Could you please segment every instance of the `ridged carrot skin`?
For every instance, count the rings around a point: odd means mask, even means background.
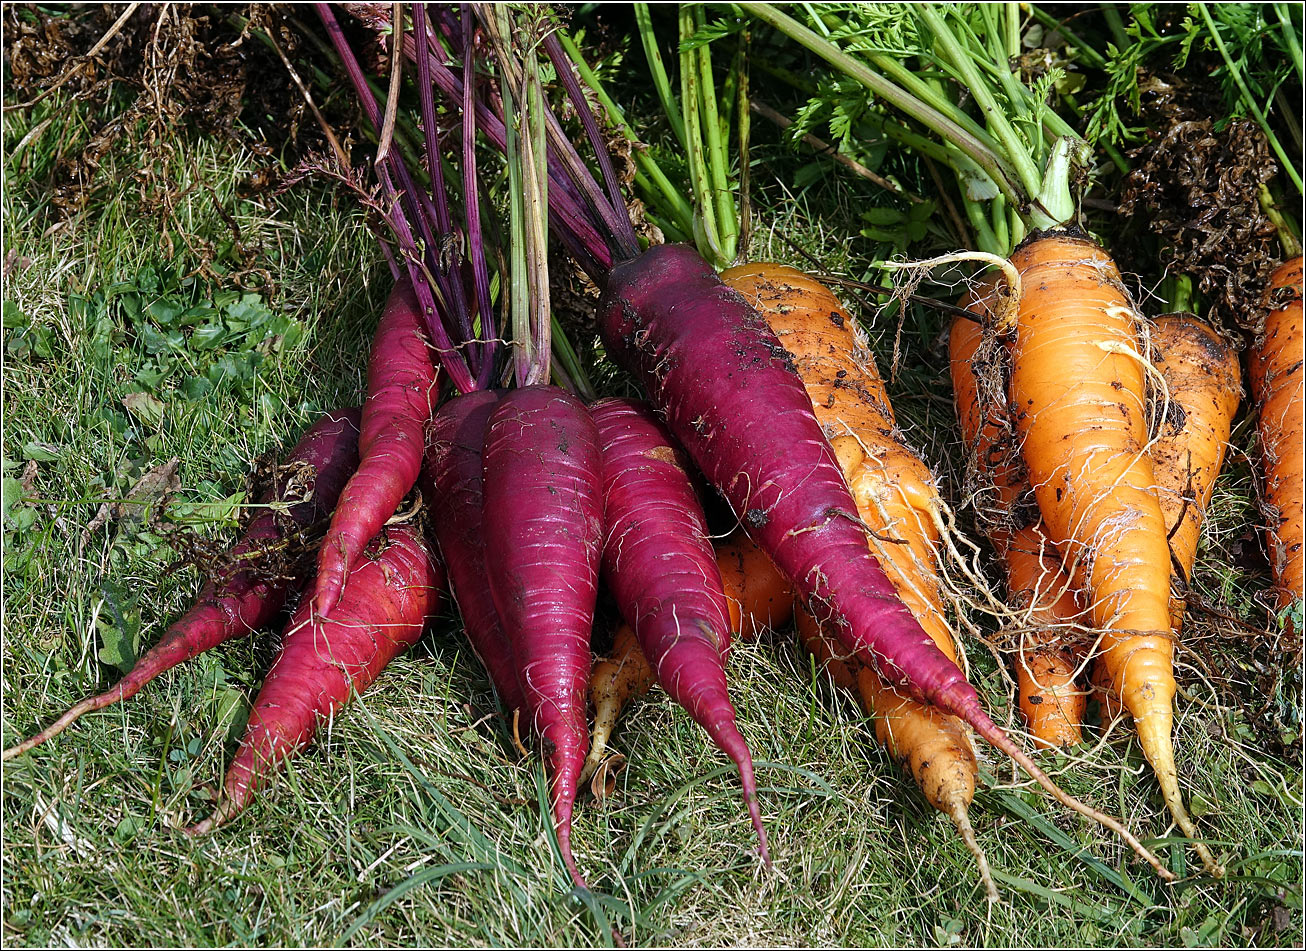
[[[418,527],[406,525],[388,529],[378,540],[379,552],[365,552],[352,568],[336,611],[328,619],[316,614],[310,601],[303,602],[287,627],[281,649],[257,697],[242,744],[227,773],[220,801],[213,815],[187,831],[202,834],[227,821],[246,808],[256,791],[267,784],[285,760],[310,743],[319,726],[372,684],[388,663],[418,640],[429,618],[437,612],[445,576]]]
[[[589,408],[599,433],[602,458],[604,515],[603,577],[662,687],[736,764],[763,860],[770,862],[759,808],[751,754],[738,726],[727,687],[724,665],[730,638],[728,607],[704,515],[678,448],[646,403],[632,400],[604,399]]]
[[[512,648],[532,725],[544,745],[551,775],[554,818],[561,855],[576,884],[585,887],[571,851],[571,819],[577,784],[587,750],[586,691],[590,666],[590,639],[599,575],[603,530],[600,454],[596,427],[586,407],[570,394],[552,386],[529,386],[507,392],[489,418],[483,457],[483,513],[486,554],[492,599]]]
[[[1198,837],[1184,806],[1173,752],[1174,643],[1170,625],[1170,555],[1148,445],[1146,370],[1138,314],[1131,305],[1113,261],[1094,241],[1068,234],[1033,235],[1010,258],[1022,275],[1023,289],[1011,353],[1011,399],[1021,451],[1048,535],[1084,580],[1089,613],[1101,633],[1102,662],[1114,690],[1134,719],[1143,752],[1153,768],[1173,818],[1187,836]],[[1212,875],[1223,871],[1200,841],[1193,845]]]
[[[831,443],[864,524],[869,547],[899,596],[943,654],[956,664],[957,656],[939,579],[939,553],[943,503],[927,465],[906,443],[897,428],[885,387],[855,323],[829,289],[793,267],[759,263],[724,271],[721,278],[745,297],[767,321],[792,358],[808,393],[816,417]],[[807,609],[796,610],[796,625],[802,642],[842,681],[855,690],[864,709],[873,717],[878,741],[912,774],[931,805],[950,816],[976,858],[991,899],[998,895],[967,815],[978,777],[977,760],[965,722],[890,686],[826,634]]]
[[[452,595],[459,609],[467,635],[507,710],[525,710],[526,705],[510,643],[500,622],[490,591],[483,527],[483,448],[489,419],[501,395],[492,391],[477,391],[452,399],[441,407],[434,418],[421,478],[422,494],[432,511],[432,526],[449,578]]]
[[[1077,587],[1037,515],[1024,465],[1014,447],[1013,430],[1008,405],[983,407],[975,361],[984,334],[980,322],[956,318],[949,333],[950,369],[962,438],[968,449],[968,460],[980,482],[981,523],[1004,566],[1010,606],[1021,614],[1022,631],[1013,661],[1019,705],[1031,736],[1040,747],[1070,746],[1082,742],[1082,724],[1088,694],[1075,680],[1085,661],[1088,645],[1061,636],[1068,625],[1089,623],[1076,595]],[[958,303],[980,316],[985,315],[994,280],[989,277]],[[1001,366],[984,366],[978,372],[1006,372]]]
[[[1240,364],[1234,347],[1205,322],[1191,314],[1179,313],[1157,317],[1151,331],[1153,362],[1165,382],[1170,401],[1149,451],[1154,466],[1157,493],[1167,533],[1173,563],[1183,575],[1174,579],[1170,609],[1172,629],[1178,634],[1182,626],[1186,591],[1196,559],[1201,527],[1226,455],[1234,417],[1241,398]]]
[[[131,698],[157,676],[231,639],[242,637],[269,624],[281,611],[290,592],[300,586],[288,578],[259,578],[256,573],[241,570],[225,581],[207,583],[189,612],[167,629],[155,646],[139,658],[131,670],[110,689],[77,703],[46,729],[2,753],[4,761],[20,755],[63,731],[85,713]],[[297,526],[305,527],[329,514],[357,463],[358,411],[351,408],[326,414],[306,432],[282,463],[273,486],[260,502],[265,505],[285,498],[290,484],[298,492],[309,489],[308,498],[282,514],[267,509],[249,524],[240,542],[227,555],[234,563],[280,541],[288,518]]]
[[[367,395],[362,414],[358,470],[344,490],[321,548],[314,594],[318,612],[327,617],[333,610],[351,566],[416,483],[422,465],[426,436],[438,396],[437,372],[430,355],[419,304],[407,279],[400,279],[392,290],[375,334],[368,366]]]
[[[1303,258],[1299,256],[1281,265],[1272,275],[1267,300],[1267,316],[1249,357],[1250,379],[1258,413],[1258,430],[1264,469],[1263,490],[1263,510],[1267,524],[1267,545],[1275,578],[1278,608],[1283,609],[1306,596],[1306,563],[1303,550],[1303,406],[1303,382],[1306,372],[1303,368]]]
[[[599,304],[599,326],[608,354],[640,379],[671,431],[706,477],[722,492],[754,540],[797,587],[806,604],[843,644],[894,686],[965,720],[989,742],[1006,753],[1061,803],[1114,830],[1163,877],[1173,876],[1117,821],[1068,796],[985,714],[974,689],[912,616],[869,551],[853,499],[788,353],[755,310],[736,292],[726,286],[692,247],[660,244],[612,268]]]
[[[715,553],[729,615],[729,626],[734,635],[745,641],[755,639],[762,629],[786,625],[793,615],[794,589],[762,551],[742,531],[716,547]],[[654,684],[655,676],[630,625],[624,623],[617,628],[609,655],[596,661],[590,679],[590,698],[594,713],[590,750],[581,778],[583,783],[605,758],[612,733],[624,706],[645,694]]]

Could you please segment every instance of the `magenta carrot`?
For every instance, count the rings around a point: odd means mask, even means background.
[[[477,391],[451,400],[439,409],[433,423],[421,481],[423,496],[431,509],[433,528],[450,581],[451,590],[462,617],[466,633],[507,710],[525,710],[525,701],[508,638],[502,627],[491,596],[485,556],[482,509],[483,450],[488,420],[499,400],[499,394],[491,391]]]
[[[600,330],[609,355],[640,378],[671,431],[705,475],[723,493],[753,539],[794,583],[817,618],[887,682],[966,721],[986,740],[1012,758],[1059,802],[1116,832],[1165,879],[1174,876],[1116,820],[1076,800],[1055,785],[983,710],[976,692],[905,607],[870,552],[852,497],[790,357],[762,317],[721,281],[698,253],[687,246],[669,245],[652,248],[614,267],[606,281],[599,311]]]
[[[165,632],[156,645],[139,658],[131,670],[108,690],[79,702],[44,730],[2,753],[6,762],[62,732],[86,712],[98,710],[131,697],[164,672],[231,639],[241,637],[270,623],[280,612],[290,591],[299,587],[287,577],[264,577],[256,570],[240,570],[226,580],[214,580],[205,585],[192,609]],[[284,516],[270,508],[255,518],[226,559],[234,564],[254,560],[271,545],[281,542],[287,524],[305,527],[329,514],[357,463],[358,411],[351,408],[326,414],[305,433],[280,466],[274,485],[261,502],[288,501],[292,494],[307,492],[307,500],[291,506]]]
[[[736,724],[736,714],[728,693],[724,668],[730,634],[729,611],[715,552],[708,536],[706,520],[683,461],[670,436],[645,402],[608,398],[593,405],[590,410],[598,429],[602,458],[605,533],[603,555],[603,575],[662,687],[736,764],[764,862],[770,863],[757,797],[751,753]]]
[[[586,697],[590,660],[590,638],[598,583],[603,525],[598,438],[595,424],[581,401],[553,386],[529,386],[507,392],[489,419],[483,456],[484,535],[491,594],[501,622],[511,644],[533,728],[542,741],[550,768],[554,819],[562,858],[576,884],[586,888],[571,852],[571,819],[578,778],[587,750]]]
[[[258,695],[241,746],[226,775],[221,797],[213,815],[187,830],[201,835],[240,813],[289,758],[311,741],[320,723],[337,713],[354,695],[363,693],[392,659],[416,642],[438,607],[444,574],[417,527],[405,525],[386,530],[353,566],[335,612],[327,619],[317,614],[306,599],[290,620],[280,651]]]
[[[407,279],[399,279],[392,290],[373,340],[359,442],[359,468],[344,490],[319,553],[318,574],[313,589],[318,613],[328,617],[339,597],[349,568],[414,486],[420,472],[427,433],[437,397],[437,373],[430,356],[419,305]]]

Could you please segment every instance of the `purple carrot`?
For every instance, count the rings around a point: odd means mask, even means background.
[[[204,834],[241,812],[288,758],[310,743],[320,723],[329,719],[355,695],[364,693],[390,661],[414,644],[438,609],[445,576],[418,528],[406,525],[387,530],[353,567],[334,615],[323,620],[306,601],[290,620],[279,654],[257,697],[241,746],[227,772],[220,800],[213,815],[186,831]]]
[[[2,753],[6,761],[58,735],[84,714],[130,698],[160,674],[231,639],[241,637],[270,623],[280,612],[289,593],[300,586],[288,578],[263,578],[255,571],[240,570],[226,581],[207,583],[192,609],[166,631],[157,644],[137,661],[131,670],[109,690],[80,701],[46,729]],[[298,491],[311,479],[308,498],[290,507],[286,515],[298,526],[305,527],[329,515],[344,485],[357,466],[359,412],[352,408],[326,414],[304,434],[279,468],[273,487],[262,498],[263,505],[284,500],[291,485]],[[239,543],[226,556],[237,565],[244,557],[252,560],[282,540],[286,518],[269,509],[252,521]]]
[[[423,496],[431,508],[433,529],[449,575],[452,594],[461,614],[467,635],[504,704],[510,710],[527,710],[510,644],[497,615],[490,590],[485,554],[482,508],[483,451],[488,420],[499,400],[498,392],[479,391],[450,400],[438,411],[433,424],[421,480]]]
[[[1118,821],[1068,795],[989,717],[959,668],[943,654],[905,606],[870,551],[853,499],[789,355],[764,320],[688,245],[662,245],[612,268],[599,307],[600,329],[608,354],[640,378],[673,434],[712,483],[723,493],[749,534],[799,590],[813,615],[892,686],[962,719],[991,744],[1006,753],[1062,804],[1115,831],[1164,878],[1172,874]]]
[[[598,440],[595,424],[581,401],[554,386],[530,386],[507,392],[489,419],[483,458],[485,546],[492,598],[513,649],[532,724],[543,742],[552,775],[553,814],[562,858],[577,886],[586,887],[571,851],[571,819],[578,778],[589,745],[586,718],[591,632],[597,589],[603,527]]]
[[[368,394],[363,410],[359,444],[360,464],[343,492],[320,551],[314,593],[318,613],[329,617],[342,591],[349,568],[415,484],[421,468],[427,432],[437,398],[437,372],[432,363],[410,283],[401,279],[392,290],[373,341],[368,368]]]
[[[724,666],[730,633],[729,613],[717,561],[697,494],[668,432],[644,402],[608,398],[590,407],[601,442],[605,530],[603,575],[663,689],[679,703],[737,765],[748,810],[759,839],[761,857],[770,863],[759,807],[750,751],[736,724],[736,713],[728,695]]]

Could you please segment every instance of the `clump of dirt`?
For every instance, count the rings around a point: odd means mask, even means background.
[[[1251,327],[1256,321],[1265,282],[1278,257],[1273,224],[1260,208],[1260,190],[1279,170],[1263,134],[1252,121],[1238,118],[1221,127],[1210,120],[1209,97],[1198,86],[1155,73],[1142,84],[1148,127],[1161,131],[1131,155],[1135,170],[1124,181],[1119,208],[1136,226],[1156,236],[1161,262],[1173,272],[1191,276],[1221,325]]]
[[[84,207],[105,156],[125,139],[144,146],[147,158],[138,174],[148,188],[181,143],[177,129],[188,128],[205,135],[234,138],[268,157],[288,143],[298,145],[303,132],[313,145],[319,133],[311,119],[304,123],[305,104],[276,52],[256,34],[273,37],[292,61],[299,47],[298,32],[288,29],[269,4],[228,5],[183,4],[140,4],[123,20],[128,7],[118,4],[75,6],[55,12],[34,4],[6,5],[3,15],[5,30],[4,54],[8,65],[7,108],[34,108],[41,102],[75,100],[91,107],[80,110],[89,127],[85,145],[58,158],[49,183],[52,206],[67,215]]]

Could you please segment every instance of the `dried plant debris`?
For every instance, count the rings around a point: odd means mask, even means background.
[[[7,110],[76,100],[92,106],[82,111],[89,128],[84,146],[60,157],[52,173],[52,204],[67,215],[85,206],[103,158],[126,138],[145,146],[146,155],[160,161],[172,157],[180,141],[176,130],[187,127],[205,135],[234,138],[267,155],[286,142],[296,143],[301,131],[316,141],[318,130],[311,118],[304,123],[305,104],[273,49],[259,37],[274,36],[288,56],[298,49],[297,33],[283,26],[269,5],[141,4],[130,6],[121,4],[81,5],[53,8],[29,4],[6,5],[3,12]],[[155,164],[164,168],[164,161],[142,163],[141,175],[148,180]]]
[[[1251,120],[1236,119],[1223,126],[1212,122],[1199,89],[1154,75],[1144,84],[1154,127],[1165,131],[1132,154],[1135,169],[1124,182],[1119,210],[1157,238],[1162,262],[1173,272],[1190,276],[1206,299],[1218,324],[1248,327],[1254,325],[1267,275],[1278,258],[1274,226],[1260,207],[1260,189],[1279,171],[1263,134]]]

